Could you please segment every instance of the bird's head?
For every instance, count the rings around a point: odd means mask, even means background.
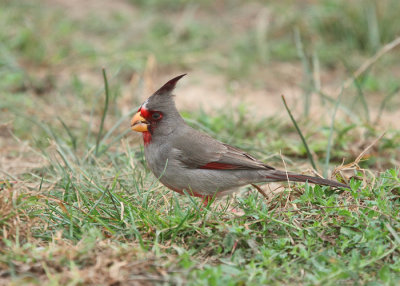
[[[144,141],[145,145],[149,144],[154,136],[168,135],[177,127],[178,123],[184,122],[176,108],[172,92],[179,79],[186,75],[185,73],[170,80],[159,89],[140,106],[137,113],[131,118],[131,129],[134,131],[143,133]]]

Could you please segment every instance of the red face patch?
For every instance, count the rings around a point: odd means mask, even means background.
[[[143,137],[145,146],[149,145],[151,143],[152,137],[152,133],[156,127],[157,123],[162,119],[163,115],[161,112],[157,111],[150,111],[143,107],[140,107],[138,111],[144,119],[150,123],[149,126],[148,132],[143,132]]]
[[[151,123],[154,122],[160,121],[162,119],[163,115],[160,111],[151,111],[146,109],[142,107],[138,110],[141,112],[141,116]]]

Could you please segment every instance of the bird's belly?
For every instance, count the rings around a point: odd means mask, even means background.
[[[229,190],[254,182],[259,181],[260,176],[257,171],[249,171],[247,172],[250,174],[245,174],[247,171],[233,170],[217,170],[195,169],[180,169],[178,172],[174,167],[174,172],[170,172],[168,166],[165,170],[164,174],[161,175],[160,180],[162,183],[171,189],[183,192],[183,189],[189,193],[193,193],[198,195],[207,196],[209,195],[214,196],[222,196],[231,192]]]

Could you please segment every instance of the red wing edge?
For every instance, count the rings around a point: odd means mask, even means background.
[[[230,170],[241,169],[241,166],[229,164],[214,162],[209,162],[211,163],[207,163],[207,164],[200,167],[198,168],[202,169],[206,169],[221,170]]]

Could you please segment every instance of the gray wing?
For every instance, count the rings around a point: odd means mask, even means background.
[[[263,163],[245,152],[244,151],[218,141],[206,134],[190,128],[189,132],[183,132],[177,136],[173,136],[175,141],[171,144],[174,146],[174,158],[178,160],[184,167],[189,168],[216,169],[223,170],[247,170],[252,169],[273,170],[274,168]]]

